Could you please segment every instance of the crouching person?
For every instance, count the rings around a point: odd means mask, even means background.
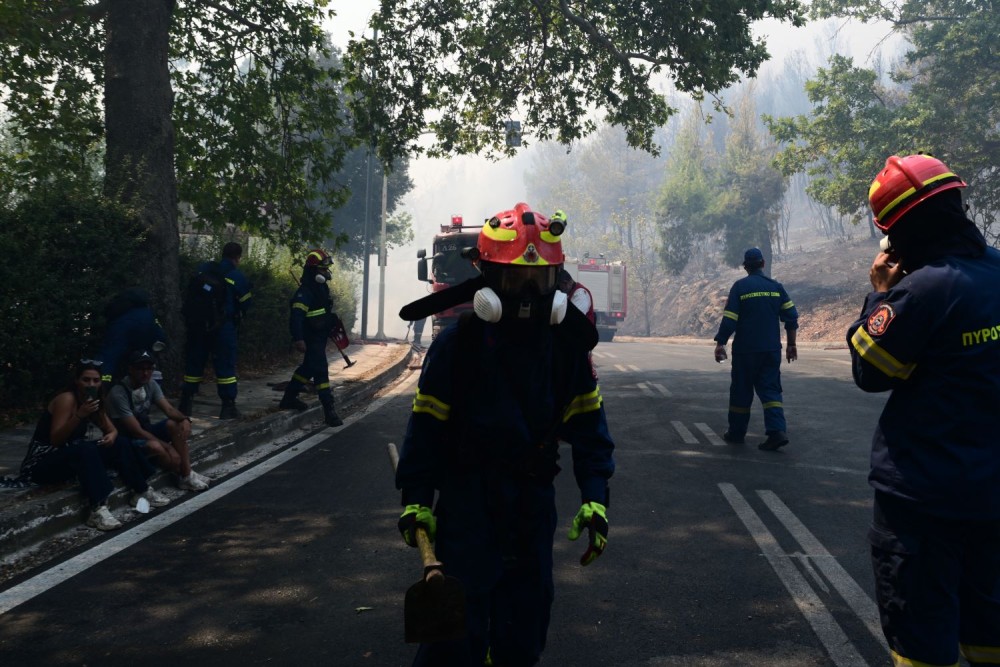
[[[38,421],[29,449],[21,467],[22,477],[40,485],[58,484],[76,478],[89,501],[90,511],[86,525],[102,530],[115,530],[123,525],[110,511],[106,502],[114,486],[107,473],[112,469],[118,471],[125,485],[133,491],[133,502],[144,496],[152,504],[156,495],[146,481],[155,470],[127,439],[119,439],[117,431],[106,411],[101,378],[101,362],[83,359],[74,368],[72,381],[52,398]]]
[[[155,359],[150,351],[138,349],[129,355],[126,376],[111,389],[109,396],[109,413],[121,434],[134,441],[144,441],[144,444],[134,443],[139,447],[163,469],[178,476],[178,487],[184,490],[201,491],[208,488],[210,479],[191,470],[188,442],[191,430],[190,418],[174,407],[165,397],[159,384],[152,380]],[[165,419],[152,424],[149,413],[154,404],[165,414]],[[162,495],[164,503],[169,501]],[[151,499],[149,504],[157,506]]]

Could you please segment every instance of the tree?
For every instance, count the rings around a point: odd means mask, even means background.
[[[932,2],[909,0],[900,3],[842,0],[819,0],[812,5],[817,16],[844,16],[862,20],[885,20],[911,44],[903,60],[891,70],[888,82],[875,70],[856,68],[849,60],[836,58],[810,84],[810,97],[814,106],[811,115],[771,120],[774,137],[788,144],[779,160],[785,174],[805,170],[823,178],[812,192],[821,201],[837,206],[842,213],[853,216],[856,222],[868,218],[866,197],[868,186],[888,155],[927,151],[942,159],[969,183],[973,212],[982,228],[996,242],[997,232],[990,232],[1000,210],[1000,98],[1000,56],[996,49],[996,35],[1000,33],[1000,14],[989,0],[936,0]]]
[[[635,290],[641,295],[645,335],[650,336],[652,331],[651,308],[650,298],[653,288],[660,283],[663,276],[663,269],[658,256],[658,230],[651,214],[647,212],[637,212],[626,205],[613,215],[613,228],[618,233],[612,234],[607,244],[609,256],[621,258],[627,267],[630,291]]]
[[[671,4],[668,11],[639,0],[581,0],[577,2],[526,0],[381,0],[380,10],[369,21],[376,34],[352,40],[344,58],[353,74],[349,89],[357,94],[351,107],[363,132],[378,136],[379,153],[385,159],[422,150],[416,139],[429,126],[436,136],[431,154],[490,152],[509,155],[504,121],[518,116],[528,136],[539,141],[554,139],[567,146],[598,128],[591,111],[603,108],[606,123],[624,128],[628,145],[655,152],[654,133],[676,111],[657,89],[662,74],[669,77],[675,87],[699,100],[715,94],[742,76],[752,77],[768,55],[763,40],[751,35],[754,22],[767,18],[803,25],[802,6],[798,0],[722,1]]]

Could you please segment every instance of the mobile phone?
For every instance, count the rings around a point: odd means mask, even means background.
[[[84,388],[84,393],[87,399],[92,400],[98,400],[99,396],[99,387],[95,386],[88,386]]]

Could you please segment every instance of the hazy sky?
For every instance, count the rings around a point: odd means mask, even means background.
[[[399,319],[398,312],[403,305],[426,294],[429,286],[416,280],[416,249],[430,247],[431,239],[441,224],[447,223],[453,214],[461,215],[469,222],[480,221],[523,200],[525,196],[522,174],[531,164],[530,150],[513,159],[495,163],[476,156],[448,159],[419,158],[411,161],[410,173],[415,186],[402,205],[412,215],[415,240],[413,245],[390,252],[386,270],[385,300],[382,332],[389,337],[403,338],[408,324]],[[762,23],[759,33],[766,35],[772,59],[767,66],[777,67],[788,57],[801,51],[847,52],[861,62],[868,57],[874,45],[887,34],[887,27],[829,22],[796,29],[771,21]],[[377,8],[378,0],[332,0],[331,6],[337,15],[326,27],[336,45],[343,47],[349,38],[349,31],[360,33],[365,30],[367,19]],[[369,283],[368,338],[374,338],[378,332],[380,272],[373,258]],[[361,311],[359,307],[356,331],[360,332]]]

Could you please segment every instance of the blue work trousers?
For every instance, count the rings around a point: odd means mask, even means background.
[[[189,332],[187,338],[184,382],[182,391],[186,394],[192,395],[198,392],[198,388],[203,379],[203,372],[210,355],[216,377],[218,396],[222,399],[236,399],[238,391],[236,372],[237,354],[237,325],[231,320],[226,320],[216,332],[205,334],[198,332]]]
[[[873,521],[869,534],[878,605],[884,634],[893,653],[906,660],[895,660],[895,664],[957,665],[960,651],[970,664],[978,666],[1000,666],[1000,521],[967,521],[937,517],[927,514],[914,503],[876,492]]]
[[[482,667],[488,654],[496,667],[530,667],[538,662],[545,645],[554,593],[552,548],[557,519],[552,485],[501,480],[486,481],[481,475],[471,474],[453,479],[442,488],[436,509],[437,521],[436,555],[445,565],[445,574],[459,579],[465,588],[467,638],[461,641],[420,644],[413,667]]]
[[[301,365],[295,370],[286,390],[290,395],[297,395],[303,388],[305,383],[312,381],[321,404],[326,407],[332,407],[334,402],[329,380],[329,363],[326,354],[327,337],[313,339],[305,339],[306,349]]]
[[[781,351],[738,353],[732,355],[730,396],[728,416],[729,433],[737,438],[745,435],[749,423],[754,393],[759,397],[763,407],[765,430],[767,434],[786,431],[786,424],[783,409],[780,375]]]
[[[110,468],[118,471],[125,486],[140,494],[148,489],[147,479],[156,470],[145,458],[141,450],[133,446],[131,439],[119,436],[111,446],[100,446],[96,440],[76,440],[58,448],[37,462],[31,470],[31,481],[41,485],[62,483],[76,477],[92,509],[105,502],[113,489],[113,484],[107,475]]]

